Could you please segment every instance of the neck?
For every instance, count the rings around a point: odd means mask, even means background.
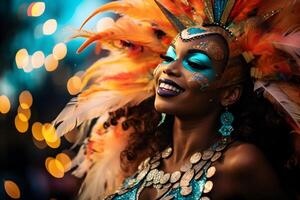
[[[174,163],[184,162],[189,159],[192,154],[199,151],[202,151],[210,147],[219,138],[217,134],[218,127],[216,127],[217,123],[219,119],[219,115],[218,112],[210,112],[207,116],[200,118],[184,119],[179,117],[175,117],[173,128],[173,152],[172,159]]]

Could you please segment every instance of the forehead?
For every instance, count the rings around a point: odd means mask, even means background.
[[[206,54],[212,59],[216,61],[227,61],[229,50],[227,42],[223,37],[223,36],[215,32],[211,32],[206,28],[202,28],[195,27],[187,29],[186,29],[179,34],[174,40],[172,44],[172,45],[176,50],[179,53],[184,53],[191,49],[194,49],[199,50]]]

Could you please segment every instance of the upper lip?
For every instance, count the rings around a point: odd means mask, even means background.
[[[159,86],[161,83],[165,83],[173,86],[181,90],[181,91],[185,91],[185,89],[184,89],[175,82],[169,79],[162,78],[160,79],[159,80]]]

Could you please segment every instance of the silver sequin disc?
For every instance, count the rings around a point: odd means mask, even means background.
[[[203,192],[205,193],[208,193],[212,190],[213,186],[213,182],[211,181],[208,181],[205,183],[204,190]]]
[[[201,156],[202,156],[200,152],[196,152],[198,153],[193,154],[190,159],[190,161],[192,164],[196,164],[197,163],[201,160]]]
[[[172,154],[172,148],[170,147],[166,149],[162,152],[162,155],[161,153],[162,158],[166,159],[167,158]]]
[[[164,185],[165,184],[170,180],[170,176],[172,176],[168,173],[164,174],[160,180],[160,184]]]
[[[173,172],[170,179],[170,182],[173,183],[177,182],[180,178],[181,176],[181,172],[179,171],[175,171],[177,172]]]
[[[209,178],[213,177],[216,172],[216,167],[212,166],[207,170],[206,177]]]
[[[212,157],[214,153],[214,152],[210,150],[207,150],[203,152],[202,159],[205,160],[209,160],[211,157],[212,159]]]
[[[191,194],[192,190],[192,189],[191,185],[190,187],[182,187],[180,193],[182,196],[186,196],[190,194]]]
[[[216,152],[215,154],[211,159],[212,162],[214,162],[218,160],[222,155],[222,153],[220,152]]]
[[[193,178],[195,174],[194,171],[194,169],[192,169],[190,170],[183,175],[180,181],[180,185],[181,187],[185,187],[189,186],[190,182]]]

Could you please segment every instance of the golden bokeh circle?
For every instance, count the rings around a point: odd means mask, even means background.
[[[18,185],[13,181],[9,180],[5,180],[4,183],[4,188],[8,196],[9,196],[13,199],[20,199],[21,195],[21,192]]]
[[[0,113],[5,114],[9,112],[11,107],[10,101],[8,97],[4,95],[1,95],[0,98]]]

